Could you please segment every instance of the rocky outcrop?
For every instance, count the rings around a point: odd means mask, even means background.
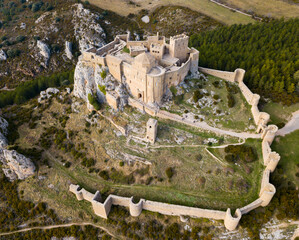
[[[4,149],[4,150],[0,150],[1,151],[2,151],[1,158],[0,158],[4,168],[9,175],[10,180],[15,180],[16,177],[21,180],[22,180],[34,174],[35,168],[34,164],[33,164],[29,158],[27,158],[23,155],[18,153],[14,150],[8,150]],[[7,170],[9,168],[10,172]]]
[[[7,60],[7,56],[5,52],[3,52],[5,51],[1,49],[0,52],[0,61],[4,61]]]
[[[18,153],[14,150],[10,150],[4,149],[7,147],[8,143],[6,136],[8,133],[7,129],[8,127],[8,123],[4,118],[0,117],[0,161],[2,164],[2,169],[6,177],[11,181],[18,179],[22,180],[34,174],[35,168],[34,164],[33,164],[29,158],[27,158],[23,155]]]
[[[1,149],[5,148],[8,144],[8,142],[5,136],[7,135],[7,131],[8,123],[4,118],[0,117],[0,149]]]
[[[55,94],[59,93],[59,90],[56,88],[49,88],[44,91],[41,91],[40,93],[40,97],[38,99],[39,104],[43,99],[47,99],[54,95]]]
[[[65,43],[65,53],[67,57],[67,58],[71,60],[73,56],[72,53],[72,43],[67,41]]]
[[[39,50],[40,55],[44,57],[46,63],[49,60],[51,52],[50,49],[47,44],[39,40],[37,42],[37,46]]]
[[[84,99],[86,102],[88,99],[88,95],[89,93],[93,93],[96,87],[94,79],[94,72],[95,72],[93,67],[86,64],[82,61],[81,62],[81,57],[79,57],[79,60],[76,66],[74,76],[74,90],[73,92],[75,96]]]
[[[104,39],[106,38],[104,31],[101,27],[96,21],[99,19],[99,15],[91,12],[90,10],[84,8],[82,4],[75,4],[73,10],[73,21],[72,21],[74,25],[74,35],[79,43],[79,47],[81,52],[85,51],[91,47],[100,47],[104,45],[105,43]]]

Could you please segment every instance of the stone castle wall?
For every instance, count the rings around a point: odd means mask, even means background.
[[[237,82],[247,102],[252,106],[251,110],[258,128],[259,133],[261,130],[262,145],[263,163],[265,167],[262,177],[259,198],[247,205],[237,210],[232,217],[229,207],[226,212],[222,211],[197,208],[171,204],[152,201],[142,199],[137,203],[133,203],[133,197],[130,198],[111,195],[104,201],[104,203],[98,190],[94,195],[84,189],[80,189],[79,185],[75,185],[71,184],[69,190],[75,194],[78,200],[86,200],[92,203],[95,214],[104,218],[107,218],[112,205],[118,205],[128,207],[132,216],[139,216],[143,209],[167,215],[182,216],[182,215],[197,218],[207,218],[219,220],[224,220],[224,224],[227,229],[231,231],[236,228],[243,214],[245,214],[256,208],[261,206],[264,207],[268,205],[276,192],[275,186],[270,183],[270,175],[275,169],[280,159],[279,154],[271,151],[271,146],[278,128],[274,125],[266,125],[270,118],[269,114],[260,112],[257,106],[260,96],[251,92],[243,82],[245,71],[242,69],[237,69],[233,72],[225,72],[211,69],[199,68],[200,71],[219,77],[232,82]],[[170,113],[163,111],[158,111],[134,99],[129,98],[129,105],[137,108],[153,116],[155,116],[168,119]],[[180,117],[178,117],[177,121],[184,123]]]

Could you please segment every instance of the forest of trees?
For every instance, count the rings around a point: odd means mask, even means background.
[[[38,95],[41,91],[45,90],[50,87],[58,87],[63,85],[67,85],[74,82],[74,70],[70,70],[72,71],[68,71],[54,74],[50,76],[41,76],[29,81],[22,83],[12,91],[6,91],[0,92],[0,108],[13,104],[20,104]]]
[[[278,101],[288,105],[299,101],[299,60],[298,56],[299,48],[299,19],[291,19],[286,21],[283,19],[279,20],[274,20],[269,23],[261,23],[255,24],[226,26],[218,28],[212,31],[208,31],[190,36],[190,46],[197,48],[200,52],[199,59],[199,66],[229,71],[233,71],[237,68],[242,68],[246,70],[245,78],[245,82],[252,91],[270,98],[274,101]]]

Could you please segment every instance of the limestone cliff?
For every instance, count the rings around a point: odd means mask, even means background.
[[[35,167],[31,160],[23,155],[18,153],[14,150],[10,150],[4,149],[7,147],[8,143],[6,136],[8,134],[7,127],[8,127],[8,123],[4,118],[0,117],[0,162],[2,165],[2,169],[7,178],[11,181],[18,179],[22,180],[34,174],[35,168]]]
[[[17,178],[21,180],[22,180],[34,174],[35,168],[35,167],[31,160],[23,155],[18,153],[14,150],[9,150],[3,149],[5,150],[0,150],[1,154],[0,158],[4,168],[4,173],[6,173],[6,176],[10,178],[10,180],[14,180]]]
[[[115,80],[113,76],[109,73],[107,68],[97,65],[94,66],[84,61],[79,56],[79,60],[77,64],[75,69],[74,80],[74,92],[73,90],[75,96],[84,99],[88,104],[88,94],[93,94],[91,95],[97,96],[98,101],[105,104],[106,100],[105,91],[110,92],[116,92],[120,98],[120,106],[122,107],[127,104],[126,98],[127,100],[127,91],[124,85]],[[100,90],[99,86],[105,89],[106,91]],[[105,77],[103,77],[102,72],[106,72]]]

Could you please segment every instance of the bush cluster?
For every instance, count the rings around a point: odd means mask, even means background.
[[[230,145],[225,148],[225,152],[226,154],[225,159],[226,161],[235,163],[238,162],[244,162],[246,163],[255,161],[257,157],[253,147],[245,145]]]

